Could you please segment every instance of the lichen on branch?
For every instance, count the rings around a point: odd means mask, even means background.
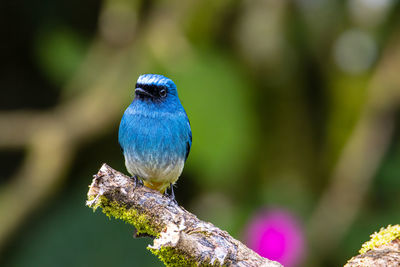
[[[389,226],[385,228],[381,228],[379,232],[378,233],[376,232],[370,236],[371,238],[370,240],[363,244],[361,249],[360,249],[359,253],[362,254],[372,249],[374,249],[387,244],[391,242],[396,239],[400,239],[400,225],[389,225]]]
[[[168,266],[271,266],[275,267],[282,266],[278,263],[262,257],[231,236],[227,232],[220,229],[208,222],[201,221],[197,217],[158,192],[143,186],[137,185],[134,180],[113,169],[104,163],[94,178],[89,190],[87,205],[95,210],[100,207],[107,216],[123,220],[136,228],[138,234],[150,235],[155,237],[153,244],[148,246],[149,250]]]
[[[360,254],[354,257],[349,260],[345,267],[364,267],[374,266],[378,267],[382,266],[399,266],[400,260],[400,226],[396,225],[392,226],[390,225],[386,228],[381,228],[379,232],[371,235],[371,239],[362,245],[362,247],[359,252]]]

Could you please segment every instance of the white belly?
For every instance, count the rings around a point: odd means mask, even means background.
[[[171,162],[162,164],[156,161],[148,161],[144,163],[139,159],[125,154],[125,164],[129,173],[137,176],[145,181],[149,183],[160,183],[165,184],[165,188],[172,184],[176,182],[181,174],[184,166],[184,160],[171,160]]]

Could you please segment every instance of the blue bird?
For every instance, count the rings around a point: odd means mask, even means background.
[[[176,182],[181,174],[192,144],[192,136],[190,124],[186,113],[179,99],[176,86],[172,80],[161,75],[151,74],[143,74],[138,79],[135,88],[135,97],[130,105],[125,111],[120,123],[119,132],[119,143],[124,154],[126,168],[130,174],[142,180],[145,186],[156,190],[162,193],[170,186],[172,191],[172,198],[174,198],[172,185]]]

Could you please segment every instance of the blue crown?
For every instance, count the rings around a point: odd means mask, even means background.
[[[162,75],[154,74],[144,74],[140,76],[139,77],[137,81],[137,85],[140,84],[151,85],[162,86],[166,86],[170,89],[176,89],[176,86],[174,82],[170,79]]]

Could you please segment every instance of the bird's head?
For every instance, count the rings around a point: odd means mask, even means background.
[[[153,74],[144,74],[139,77],[136,84],[135,89],[135,98],[139,99],[148,100],[156,102],[161,102],[169,98],[169,96],[177,96],[177,90],[176,86],[172,80],[168,78],[161,75]]]

